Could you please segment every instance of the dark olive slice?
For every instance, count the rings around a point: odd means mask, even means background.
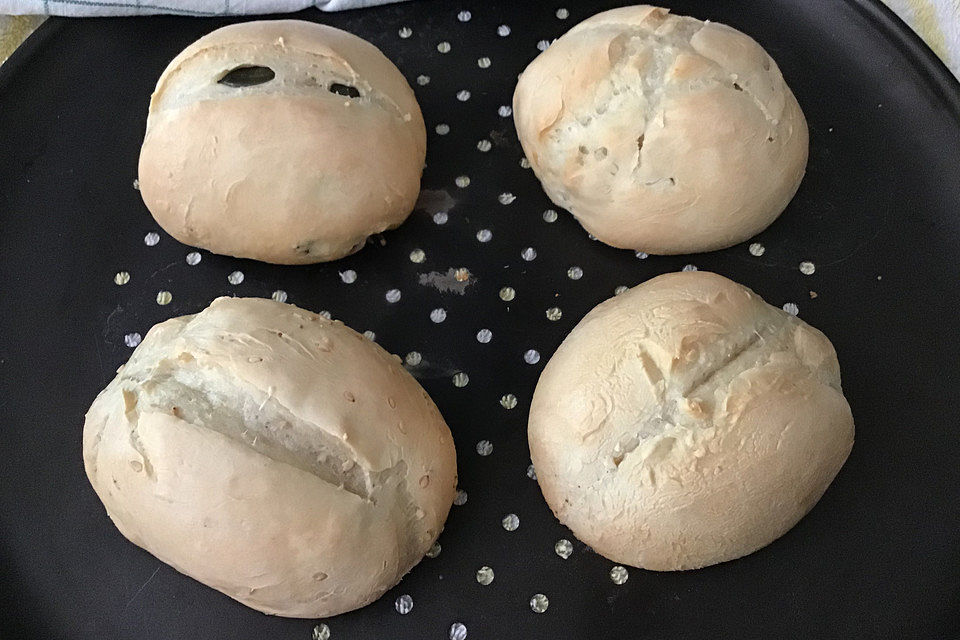
[[[231,87],[246,87],[258,85],[271,81],[275,77],[275,73],[270,67],[248,65],[235,68],[225,74],[218,82]]]
[[[328,90],[333,93],[352,98],[360,97],[360,92],[355,87],[337,83],[332,83]]]

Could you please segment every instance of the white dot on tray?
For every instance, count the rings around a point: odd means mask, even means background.
[[[450,131],[450,126],[444,123],[436,124],[435,130],[438,135],[447,135]]]
[[[464,624],[459,622],[455,622],[450,627],[448,636],[450,640],[466,640],[467,636],[467,629]]]
[[[444,322],[447,316],[446,310],[442,308],[434,308],[430,313],[430,317],[431,321],[438,324]]]
[[[121,286],[129,282],[131,277],[129,272],[125,271],[120,271],[115,274],[114,279],[114,283],[119,286]]]
[[[498,197],[499,202],[504,205],[508,205],[512,203],[516,200],[516,196],[512,193],[508,192],[502,192]]]
[[[533,261],[537,256],[536,250],[532,247],[526,247],[521,251],[521,256],[524,261]]]
[[[453,504],[457,506],[462,506],[467,503],[468,499],[468,495],[466,491],[458,489],[454,499]]]
[[[160,235],[155,232],[150,232],[145,235],[144,239],[144,243],[148,246],[152,247],[158,244],[160,240]]]
[[[407,353],[405,357],[405,361],[408,366],[418,366],[422,361],[422,357],[420,353],[416,351],[412,351]]]
[[[804,261],[799,264],[799,269],[802,274],[807,275],[812,275],[815,271],[815,264],[809,261]]]
[[[504,301],[508,302],[514,300],[516,293],[512,287],[506,286],[501,289],[499,293],[499,297]]]
[[[469,177],[465,175],[461,175],[455,179],[455,183],[457,187],[462,188],[469,186],[471,181]]]
[[[750,254],[756,257],[760,257],[765,253],[765,249],[764,245],[758,242],[756,242],[749,245],[748,250]]]
[[[583,270],[578,266],[573,266],[568,269],[567,274],[568,278],[575,280],[579,280],[583,275]]]
[[[440,225],[446,224],[448,222],[449,216],[446,211],[441,211],[435,213],[432,218],[435,224]]]
[[[471,12],[467,10],[463,10],[458,13],[457,17],[460,22],[468,22],[472,16]]]
[[[416,80],[418,85],[423,86],[427,85],[430,81],[430,77],[422,74],[418,76]]]
[[[502,24],[497,28],[497,32],[499,36],[504,37],[509,36],[511,32],[511,28],[506,24]]]
[[[406,39],[412,36],[413,32],[409,27],[404,26],[397,32],[400,38]]]
[[[552,209],[548,209],[543,212],[542,216],[544,221],[548,223],[553,223],[558,219],[558,215],[556,211]]]
[[[797,316],[799,312],[799,309],[797,304],[790,302],[783,304],[783,310],[789,314],[795,316]]]
[[[417,248],[417,249],[412,250],[409,256],[410,261],[417,264],[425,262],[425,252],[421,249]]]
[[[628,571],[625,567],[617,565],[610,569],[610,579],[617,585],[621,585],[628,581],[629,575]]]
[[[488,57],[482,57],[477,59],[477,63],[479,68],[484,69],[491,67],[491,59]]]
[[[476,237],[479,242],[484,243],[489,242],[493,236],[492,232],[488,229],[482,229],[477,232]]]
[[[503,517],[501,523],[503,528],[507,531],[511,532],[517,530],[520,524],[519,518],[515,513],[510,513]]]
[[[543,594],[539,593],[532,596],[530,603],[530,607],[532,611],[539,614],[546,612],[549,605],[549,599]]]
[[[568,539],[560,539],[555,543],[554,550],[557,556],[565,560],[571,556],[573,552],[573,545]]]
[[[273,292],[271,296],[272,299],[277,302],[284,303],[288,300],[288,295],[286,291],[278,289]]]
[[[494,572],[492,568],[488,566],[484,566],[476,571],[476,580],[480,585],[487,586],[493,582],[494,578]]]
[[[194,266],[200,263],[202,258],[201,254],[195,251],[194,252],[190,252],[186,255],[185,260],[188,265]]]
[[[390,289],[385,293],[385,298],[388,303],[394,303],[398,302],[401,298],[401,291],[398,289]]]
[[[543,39],[545,40],[540,40],[537,45],[538,50],[543,51],[545,51],[550,46],[550,42],[551,41]]]
[[[468,101],[470,99],[471,95],[470,91],[466,90],[460,90],[456,95],[456,97],[459,101],[464,102]]]
[[[349,269],[342,272],[339,272],[339,276],[343,283],[348,284],[354,283],[357,279],[357,272],[351,269]]]
[[[551,307],[546,310],[545,314],[548,320],[553,321],[559,321],[562,316],[562,310],[558,307]]]
[[[498,115],[505,118],[512,115],[512,108],[508,105],[501,105],[498,109]]]
[[[492,332],[488,329],[485,328],[478,331],[476,337],[477,341],[483,344],[489,343],[493,336]]]
[[[523,357],[525,362],[532,365],[537,364],[540,360],[540,355],[538,351],[531,349],[525,352]]]
[[[329,627],[326,623],[322,623],[317,625],[313,628],[312,635],[312,640],[330,640],[331,636],[331,632]]]
[[[441,53],[447,53],[451,50],[451,46],[449,42],[444,41],[437,44],[437,50]]]
[[[412,611],[414,605],[412,597],[407,594],[403,594],[396,599],[395,604],[395,608],[398,613],[402,615],[406,615]]]
[[[484,457],[488,456],[492,453],[493,449],[493,444],[488,440],[480,440],[476,446],[476,450],[479,455]]]
[[[464,372],[458,372],[453,376],[452,381],[455,387],[460,388],[467,386],[469,382],[469,376]]]
[[[565,8],[558,8],[555,15],[559,19],[563,20],[569,17],[569,11]]]
[[[139,345],[142,340],[141,334],[135,332],[124,335],[124,341],[125,345],[129,347],[134,348]]]
[[[158,305],[164,306],[168,304],[172,301],[172,295],[170,291],[162,290],[158,292],[156,297],[156,301]]]
[[[515,408],[517,404],[517,397],[513,394],[506,394],[501,397],[500,402],[501,406],[509,410]]]
[[[244,276],[243,272],[238,270],[230,273],[227,278],[229,283],[233,285],[237,285],[241,284],[244,280]]]

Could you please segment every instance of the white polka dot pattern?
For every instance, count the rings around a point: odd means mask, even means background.
[[[829,289],[820,285],[831,269],[816,270],[816,264],[834,264],[816,251],[782,244],[768,232],[725,252],[692,256],[651,256],[641,250],[617,250],[594,240],[566,210],[546,197],[515,134],[511,98],[519,70],[589,12],[579,5],[530,7],[537,15],[536,29],[526,27],[517,16],[492,14],[480,3],[463,2],[437,11],[436,20],[417,21],[404,17],[401,4],[382,11],[395,11],[375,43],[399,65],[423,108],[428,138],[420,202],[402,227],[372,235],[360,252],[334,262],[303,267],[279,267],[229,258],[179,244],[156,227],[134,225],[124,237],[127,251],[95,277],[124,306],[136,299],[153,314],[119,316],[109,340],[123,359],[140,344],[151,321],[198,310],[218,295],[260,296],[297,304],[330,319],[332,313],[368,340],[377,342],[420,382],[449,422],[457,445],[459,479],[471,492],[458,487],[447,533],[443,556],[437,540],[426,554],[431,560],[413,569],[420,574],[375,605],[396,624],[410,623],[418,636],[467,640],[467,623],[476,637],[504,637],[503,628],[466,610],[451,610],[442,625],[420,630],[418,622],[443,604],[444,594],[467,585],[479,608],[486,605],[480,598],[510,592],[514,611],[547,625],[567,608],[559,588],[535,573],[516,572],[517,560],[530,549],[562,572],[566,585],[620,593],[637,588],[645,580],[628,581],[629,569],[582,552],[583,545],[546,526],[526,505],[542,500],[524,442],[527,415],[539,374],[564,337],[593,305],[663,272],[701,268],[735,276],[739,269],[776,270],[795,286],[777,302],[787,313],[799,314],[795,299],[824,298]],[[334,640],[357,634],[348,619],[335,618]],[[488,551],[491,534],[508,543],[506,559]],[[331,639],[330,625],[310,622],[314,638]],[[462,34],[475,31],[485,34],[478,44]],[[718,264],[713,255],[740,258]],[[590,161],[605,159],[591,148]],[[404,433],[405,425],[384,425]]]

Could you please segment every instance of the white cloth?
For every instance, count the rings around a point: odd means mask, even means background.
[[[0,14],[26,15],[31,14],[69,16],[107,16],[171,14],[202,16],[261,14],[294,12],[313,6],[324,11],[335,11],[384,4],[402,0],[0,0]]]
[[[97,16],[144,15],[165,13],[202,16],[283,13],[298,11],[313,6],[326,12],[389,3],[403,0],[0,0],[0,14],[27,15]],[[920,35],[956,76],[960,79],[960,0],[882,0]]]
[[[918,33],[921,37],[946,64],[956,77],[960,78],[960,0],[882,0]]]

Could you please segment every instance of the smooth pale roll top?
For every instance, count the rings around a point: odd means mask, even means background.
[[[557,517],[594,550],[615,561],[657,570],[691,569],[739,557],[766,545],[787,531],[817,502],[850,453],[854,432],[852,415],[841,390],[839,366],[832,345],[823,334],[797,318],[767,304],[748,289],[718,275],[700,271],[668,274],[651,280],[597,306],[577,325],[545,367],[532,402],[529,427],[531,454],[543,493]]]
[[[441,531],[457,485],[455,453],[450,432],[432,401],[395,358],[341,323],[270,300],[219,298],[200,314],[173,319],[154,326],[128,362],[90,407],[84,430],[84,459],[87,475],[115,524],[126,537],[186,574],[264,612],[297,617],[326,616],[357,608],[379,597],[418,562]]]
[[[398,69],[371,43],[332,27],[294,20],[243,22],[214,31],[186,48],[165,69],[152,96],[139,169],[141,195],[157,221],[178,240],[225,254],[291,264],[335,259],[359,249],[368,235],[398,226],[412,210],[418,194],[426,146],[425,126],[414,94]],[[264,83],[238,87],[218,82],[233,70],[253,66],[268,67],[274,75]]]
[[[804,116],[774,61],[752,38],[727,26],[669,14],[667,10],[648,6],[633,6],[603,12],[577,25],[536,58],[521,75],[514,97],[514,117],[525,153],[550,199],[571,211],[586,229],[610,245],[656,253],[684,253],[722,248],[746,239],[769,225],[791,201],[804,173],[808,150],[808,132]]]

